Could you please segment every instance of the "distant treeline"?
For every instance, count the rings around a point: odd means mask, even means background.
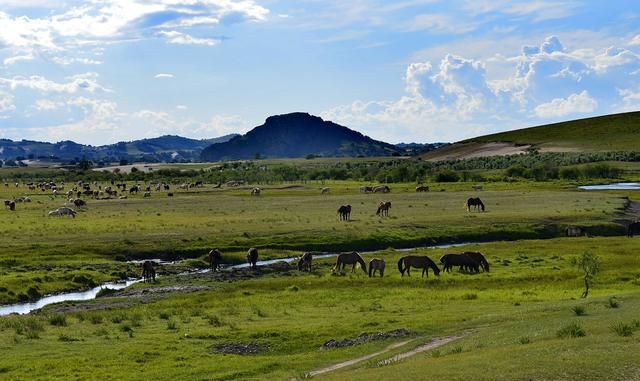
[[[621,174],[621,170],[602,161],[640,161],[640,152],[604,152],[600,153],[533,153],[521,155],[490,157],[453,161],[433,162],[411,159],[398,159],[362,161],[317,162],[310,160],[303,164],[266,164],[260,160],[236,162],[224,162],[214,168],[206,170],[160,169],[150,172],[134,170],[129,174],[86,170],[87,168],[79,168],[57,173],[25,171],[17,170],[9,176],[17,180],[32,181],[55,179],[69,181],[162,181],[176,183],[200,180],[210,183],[223,183],[234,180],[242,180],[249,183],[271,183],[316,180],[347,180],[388,183],[406,182],[509,181],[519,178],[541,181],[555,179],[566,179],[570,180],[604,178],[618,178]]]

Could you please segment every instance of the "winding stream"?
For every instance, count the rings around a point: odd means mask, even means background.
[[[632,183],[617,183],[609,184],[595,185],[579,186],[578,189],[589,190],[640,190],[640,183],[630,182]]]
[[[34,302],[20,303],[2,306],[0,306],[0,316],[8,315],[13,313],[22,314],[27,314],[35,310],[51,304],[69,301],[83,301],[95,299],[99,291],[105,288],[119,290],[141,281],[141,279],[134,279],[130,280],[117,282],[109,282],[85,291],[63,293],[46,296]],[[468,242],[469,243],[439,245],[424,247],[419,247],[400,249],[395,250],[399,252],[407,252],[422,249],[438,249],[463,246],[470,245],[479,243]],[[297,256],[291,257],[258,261],[256,266],[266,266],[281,262],[291,263],[301,258]],[[250,267],[248,263],[241,264],[224,267],[224,270],[241,269]],[[314,260],[335,257],[339,253],[322,254],[314,255]],[[186,275],[196,273],[207,273],[211,269],[205,269],[194,272],[183,273]],[[360,252],[363,254],[372,254],[378,251],[371,251],[369,252]],[[165,263],[159,260],[151,259],[159,263]],[[143,261],[131,261],[138,263]]]

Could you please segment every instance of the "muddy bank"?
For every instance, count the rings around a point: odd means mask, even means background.
[[[392,331],[371,333],[363,333],[354,338],[347,338],[340,340],[332,339],[324,343],[320,348],[321,350],[359,345],[374,341],[384,340],[396,338],[403,338],[417,335],[417,333],[404,328],[400,328]]]

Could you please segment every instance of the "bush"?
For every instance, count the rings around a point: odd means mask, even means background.
[[[618,301],[615,297],[610,297],[608,300],[608,305],[606,305],[610,308],[619,308],[620,305]]]
[[[557,331],[557,336],[560,338],[573,338],[582,337],[586,336],[586,332],[581,325],[575,322],[573,322],[563,327]]]
[[[455,182],[459,181],[459,175],[454,171],[445,169],[438,172],[435,176],[434,180],[437,182]]]
[[[632,325],[620,322],[614,324],[609,328],[618,335],[623,337],[627,337],[632,336],[634,329]]]
[[[580,178],[582,174],[581,175],[581,171],[578,168],[572,167],[561,168],[559,174],[560,178],[568,180],[576,180]]]
[[[63,314],[56,314],[49,317],[49,321],[50,325],[55,326],[67,326],[66,316]]]
[[[582,306],[574,306],[572,309],[576,316],[582,316],[586,314],[586,311],[584,307]]]

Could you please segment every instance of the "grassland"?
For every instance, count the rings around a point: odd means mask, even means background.
[[[0,304],[37,298],[48,293],[86,288],[105,281],[137,275],[139,268],[124,259],[157,258],[189,258],[179,263],[161,266],[158,283],[142,284],[85,303],[71,302],[50,306],[29,315],[0,317],[0,380],[130,380],[143,378],[170,380],[303,379],[312,370],[387,348],[390,344],[408,340],[405,344],[367,361],[313,378],[322,379],[502,379],[563,380],[640,379],[637,355],[640,345],[640,259],[637,255],[638,240],[622,236],[624,229],[616,220],[631,218],[628,201],[639,197],[634,191],[590,192],[576,190],[577,182],[487,182],[481,192],[470,192],[472,182],[431,184],[431,193],[415,193],[415,184],[392,184],[391,194],[361,194],[355,181],[266,185],[260,197],[250,197],[249,188],[214,188],[211,184],[188,190],[175,190],[171,198],[164,192],[153,192],[150,198],[130,194],[128,199],[94,200],[75,219],[47,217],[47,211],[63,205],[65,199],[22,187],[0,187],[0,198],[30,196],[33,202],[18,204],[15,212],[4,210],[0,228],[5,243],[0,254]],[[293,266],[279,264],[253,272],[249,270],[180,274],[183,270],[204,267],[204,256],[213,246],[223,250],[225,263],[239,263],[248,247],[259,246],[262,259],[299,255],[302,251],[379,250],[364,256],[385,258],[388,267],[384,278],[370,278],[363,273],[331,275],[333,259],[318,260],[311,274],[298,272]],[[459,248],[415,250],[437,261],[444,253],[472,250],[484,252],[492,265],[490,273],[468,274],[457,271],[421,279],[417,270],[411,278],[399,276],[395,263],[405,253],[395,248],[472,241],[484,242]],[[600,257],[601,267],[588,300],[579,299],[583,279],[573,260],[587,251]],[[362,333],[389,332],[398,328],[413,332],[409,337],[375,341],[343,348],[319,349],[330,339],[356,338]],[[379,362],[437,337],[465,334],[461,339],[401,361]],[[486,213],[465,212],[463,201],[479,195],[488,207]],[[561,238],[565,226],[584,226],[591,238]],[[256,354],[221,354],[221,347],[255,345]],[[335,212],[339,204],[353,205],[352,222],[339,222]],[[389,218],[375,216],[376,204],[382,199],[393,201]],[[573,332],[585,331],[583,337],[560,337],[557,331],[576,323]],[[331,195],[320,195],[320,187],[331,186]]]

